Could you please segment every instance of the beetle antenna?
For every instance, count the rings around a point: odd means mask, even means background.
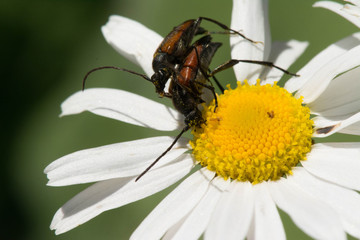
[[[85,84],[87,79],[89,75],[96,71],[104,69],[112,69],[124,71],[141,77],[148,81],[153,82],[151,79],[144,74],[141,74],[127,69],[113,66],[101,66],[103,67],[98,67],[93,69],[88,72],[87,73],[84,78],[82,84],[82,90],[86,89],[85,88]]]
[[[137,181],[153,167],[159,160],[169,152],[179,139],[183,134],[184,133],[190,128],[189,126],[185,126],[182,130],[176,137],[170,146],[155,160],[135,179],[135,183]]]

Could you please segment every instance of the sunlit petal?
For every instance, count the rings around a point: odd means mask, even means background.
[[[209,187],[210,181],[214,176],[214,173],[206,170],[201,170],[194,173],[186,179],[171,193],[164,198],[160,203],[143,221],[133,233],[130,239],[160,239],[170,227],[187,215],[198,203],[206,193]]]
[[[174,230],[170,229],[168,233],[164,236],[164,240],[169,239],[175,240],[192,239],[196,240],[201,236],[207,226],[211,216],[220,197],[226,190],[231,180],[225,181],[221,178],[216,178],[212,180],[206,193],[201,200],[197,205],[185,218],[180,225],[176,225]]]
[[[338,75],[355,67],[359,66],[360,60],[360,46],[357,46],[344,53],[340,55],[336,58],[328,62],[324,65],[319,67],[318,72],[317,70],[311,78],[311,81],[307,81],[296,94],[297,97],[303,96],[304,102],[308,104],[316,100],[324,91],[328,86],[333,79]]]
[[[121,178],[98,182],[81,192],[69,201],[62,207],[58,210],[54,217],[50,227],[56,231],[56,235],[70,230],[84,223],[105,211],[119,207],[146,197],[160,191],[176,182],[187,174],[193,168],[193,160],[189,157],[185,157],[172,164],[150,171],[142,177],[139,181],[135,182],[135,177]]]
[[[171,108],[159,103],[138,95],[126,91],[102,88],[96,88],[92,89],[87,89],[83,91],[80,91],[72,95],[63,102],[61,106],[62,110],[61,116],[76,114],[86,111],[89,111],[95,114],[106,117],[136,125],[164,131],[171,131],[179,128],[179,113]]]
[[[248,239],[277,239],[279,240],[286,239],[284,228],[279,214],[274,201],[271,196],[266,182],[256,185],[253,187],[254,191],[254,215],[253,220],[248,233]]]
[[[292,219],[297,226],[314,239],[346,239],[346,235],[342,227],[339,216],[330,206],[297,187],[296,185],[284,178],[275,182],[269,182],[268,185],[272,196],[277,206],[287,213]]]
[[[45,170],[49,180],[48,185],[53,186],[60,186],[100,181],[114,178],[134,176],[139,174],[156,159],[159,155],[163,153],[172,142],[173,137],[156,137],[127,142],[118,143],[80,151],[64,156],[50,164]],[[188,150],[186,139],[180,139],[174,147],[154,167],[154,169],[166,164],[174,160]]]
[[[223,193],[214,211],[208,227],[205,232],[205,239],[210,240],[224,239],[231,240],[243,239],[246,237],[254,212],[253,208],[254,204],[254,199],[252,185],[247,182],[242,182],[232,181],[232,182],[227,191]]]
[[[357,16],[348,11],[344,10],[344,5],[341,4],[336,2],[330,1],[319,1],[314,4],[313,7],[321,7],[332,11],[338,14],[354,24],[358,27],[360,28],[360,16]]]
[[[274,42],[272,45],[271,52],[268,61],[272,62],[276,65],[286,70],[301,56],[308,46],[308,42],[302,42],[295,40],[291,40],[286,42]],[[277,69],[273,68],[264,68],[260,76],[260,79],[264,79],[263,84],[272,84],[276,81],[279,81],[284,74],[283,72]]]
[[[270,53],[271,40],[268,16],[268,0],[244,0],[242,1],[234,0],[232,13],[231,28],[235,30],[239,31],[252,40],[262,42],[260,43],[252,43],[236,35],[230,37],[231,51],[231,55],[232,59],[259,60],[263,61],[267,59]],[[250,83],[255,83],[263,67],[261,65],[244,63],[240,63],[234,66],[235,75],[238,81],[243,81],[244,79],[248,79]]]
[[[343,74],[331,81],[329,85],[323,93],[313,102],[309,106],[310,110],[311,108],[312,113],[326,117],[334,117],[352,114],[360,112],[360,81],[357,80],[360,75],[360,66],[347,72]]]
[[[354,135],[360,135],[360,112],[357,113],[353,115],[342,115],[335,117],[326,117],[318,116],[314,118],[313,117],[314,125],[315,127],[313,136],[316,137],[326,137],[333,134],[337,132],[346,133]]]
[[[162,37],[153,31],[138,22],[125,17],[113,15],[114,16],[110,16],[109,20],[106,25],[101,28],[103,34],[108,43],[123,56],[142,67],[146,74],[150,77],[153,73],[152,64],[153,55],[162,40]]]
[[[285,87],[289,92],[294,92],[301,88],[305,83],[312,80],[313,76],[319,69],[325,65],[330,61],[336,58],[345,53],[356,46],[360,45],[360,33],[355,33],[339,41],[332,44],[325,49],[319,53],[306,64],[302,69],[297,72],[301,77],[292,78],[286,82]]]
[[[308,193],[322,200],[331,206],[337,212],[340,217],[343,226],[345,230],[356,238],[360,238],[360,218],[357,216],[360,216],[360,195],[355,191],[328,182],[320,179],[316,177],[309,173],[303,168],[298,167],[293,170],[294,174],[290,176],[288,176],[288,180],[294,182],[300,188],[301,188]]]
[[[339,185],[360,191],[360,145],[359,141],[354,143],[323,143],[315,144],[311,152],[309,153],[306,161],[302,161],[302,164],[305,169],[314,175],[320,178]]]

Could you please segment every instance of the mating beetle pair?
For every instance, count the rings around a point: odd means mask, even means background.
[[[217,105],[217,100],[214,88],[208,78],[212,77],[221,90],[224,90],[214,76],[217,73],[231,67],[240,62],[259,64],[276,68],[290,75],[296,75],[276,66],[270,62],[260,61],[231,59],[210,72],[209,68],[210,62],[218,49],[222,44],[218,42],[212,42],[211,32],[209,32],[200,26],[202,19],[213,23],[225,30],[224,34],[237,34],[246,40],[255,44],[259,43],[248,38],[242,34],[213,19],[204,17],[198,17],[200,18],[188,20],[177,26],[166,36],[154,53],[152,65],[154,73],[150,78],[145,75],[127,69],[111,66],[100,67],[93,69],[87,73],[83,81],[83,89],[87,78],[92,72],[102,69],[110,68],[128,72],[137,75],[154,84],[156,92],[162,97],[166,97],[171,98],[174,106],[180,113],[184,115],[185,126],[182,130],[176,137],[171,145],[147,168],[137,177],[135,181],[139,180],[142,176],[154,166],[175,144],[182,135],[186,131],[193,127],[200,127],[205,122],[198,107],[204,101],[201,96],[203,88],[209,89],[214,95],[216,107]],[[195,35],[205,35],[198,40],[192,43]],[[165,85],[171,78],[168,92],[165,92]]]

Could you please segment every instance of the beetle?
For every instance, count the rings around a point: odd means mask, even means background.
[[[168,92],[164,91],[166,83],[173,74],[175,70],[176,65],[181,64],[188,54],[192,49],[192,42],[195,36],[198,35],[215,33],[217,32],[209,32],[200,26],[201,22],[204,20],[214,23],[226,31],[220,33],[227,34],[236,34],[253,43],[259,43],[248,38],[240,32],[236,31],[213,19],[205,17],[199,17],[196,19],[190,19],[173,28],[173,29],[163,40],[155,51],[153,57],[152,66],[154,73],[150,78],[144,74],[142,74],[126,69],[113,66],[108,66],[98,67],[91,70],[86,74],[83,80],[83,89],[84,89],[86,80],[91,73],[103,69],[115,69],[131,73],[137,75],[154,84],[156,92],[158,93],[160,97],[171,97]]]
[[[180,113],[184,115],[184,120],[185,126],[175,138],[170,146],[156,159],[134,180],[137,181],[159,161],[166,153],[170,151],[182,135],[192,127],[200,127],[205,121],[202,116],[202,114],[198,107],[198,106],[205,101],[201,98],[203,88],[208,88],[213,93],[216,104],[217,103],[215,90],[208,78],[207,72],[211,61],[218,48],[222,45],[222,43],[210,41],[212,36],[208,35],[203,37],[194,43],[192,49],[180,65],[178,65],[172,74],[169,88],[169,92],[174,106]],[[211,84],[207,84],[208,81]]]
[[[157,93],[161,96],[166,95],[164,92],[165,85],[168,80],[174,71],[174,66],[181,63],[191,49],[191,43],[195,35],[208,34],[211,33],[199,26],[203,20],[205,20],[214,23],[219,26],[225,30],[227,30],[226,34],[236,34],[249,41],[253,43],[257,43],[239,32],[231,29],[225,25],[213,19],[205,17],[200,17],[196,19],[190,19],[175,27],[173,29],[164,39],[154,53],[152,65],[154,72],[151,78],[151,82],[155,85]]]
[[[196,113],[197,105],[205,101],[201,97],[203,88],[205,87],[211,91],[215,100],[216,107],[217,105],[217,99],[214,87],[212,85],[207,74],[211,60],[218,49],[223,44],[218,42],[212,42],[212,37],[208,35],[203,37],[194,43],[191,50],[184,60],[183,63],[178,66],[178,70],[174,72],[170,83],[169,92],[172,97],[173,104],[176,109],[185,116],[185,124],[189,125],[192,119],[191,115]],[[197,100],[195,105],[186,100],[186,98],[192,98]],[[221,87],[217,80],[216,83]]]

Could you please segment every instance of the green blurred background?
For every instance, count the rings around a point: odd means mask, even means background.
[[[203,16],[211,17],[229,25],[232,1],[186,0],[179,1],[169,0],[61,0],[27,0],[1,0],[0,5],[0,22],[2,37],[0,38],[2,87],[1,107],[5,112],[1,118],[2,146],[1,205],[1,222],[0,239],[90,239],[127,239],[139,223],[166,194],[168,189],[156,195],[121,208],[104,213],[85,224],[67,233],[57,236],[48,227],[56,210],[74,195],[86,187],[82,185],[57,188],[46,186],[47,179],[42,170],[53,160],[77,150],[146,137],[169,134],[134,126],[86,113],[74,116],[59,118],[61,102],[81,87],[82,78],[87,71],[95,67],[105,65],[115,65],[142,72],[140,68],[129,62],[115,52],[105,41],[99,29],[106,22],[110,14],[122,15],[139,21],[164,36],[176,25],[187,19]],[[275,0],[270,2],[270,19],[273,40],[283,40],[294,39],[311,42],[305,54],[289,69],[295,72],[318,52],[330,44],[358,30],[350,23],[327,10],[312,8],[313,0],[292,1],[286,0]],[[150,84],[138,78],[122,72],[104,70],[93,75],[88,83],[87,87],[108,87],[124,89],[169,104],[168,99],[159,99]],[[296,228],[287,215],[282,213],[288,239],[310,239]],[[222,63],[230,57],[227,36],[216,36],[226,44],[217,55],[212,66]],[[235,81],[232,71],[228,71],[218,76],[224,84]],[[331,141],[342,139],[349,141],[360,141],[354,137],[334,136]],[[206,25],[208,29],[217,30],[215,25]]]

